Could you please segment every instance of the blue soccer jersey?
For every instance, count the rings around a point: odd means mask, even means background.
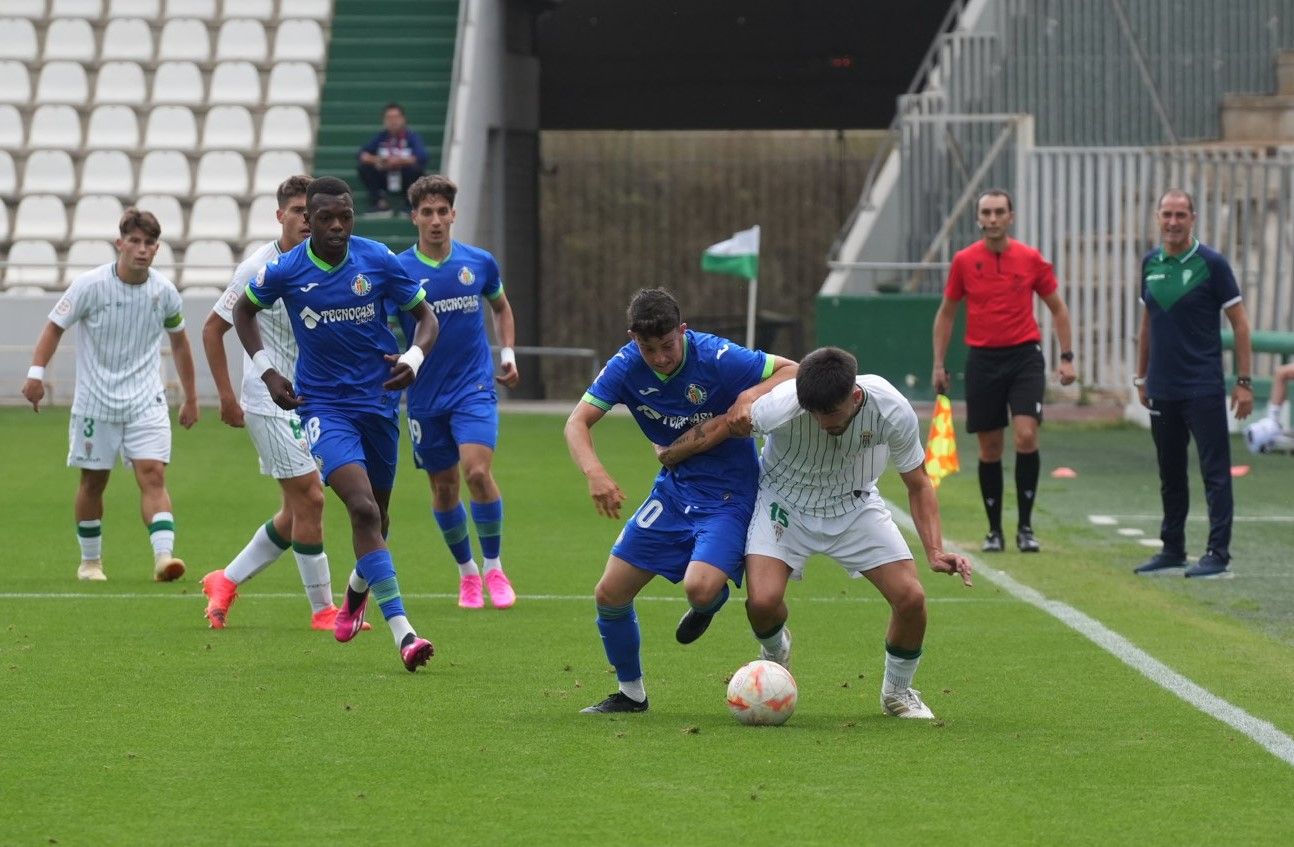
[[[381,411],[396,408],[398,393],[381,388],[390,377],[391,366],[383,357],[398,352],[396,340],[386,323],[385,300],[408,312],[426,297],[422,288],[405,274],[394,254],[383,244],[360,237],[350,237],[347,255],[336,266],[330,266],[313,253],[308,240],[264,267],[245,291],[254,303],[265,308],[283,299],[299,349],[294,390],[311,406]]]
[[[658,374],[643,359],[634,341],[627,344],[611,358],[585,394],[583,400],[607,411],[620,402],[629,409],[644,434],[653,444],[668,446],[690,427],[726,412],[741,392],[767,378],[773,370],[774,359],[762,352],[749,350],[724,338],[690,330],[686,332],[683,364],[670,376]],[[734,496],[753,500],[758,478],[758,464],[753,438],[730,438],[708,451],[694,455],[677,466],[672,473],[662,468],[655,485],[678,496],[685,503],[700,505],[725,501]]]
[[[397,257],[406,275],[421,283],[428,303],[438,317],[440,329],[437,343],[426,359],[414,383],[407,391],[410,416],[450,411],[481,397],[495,402],[494,368],[485,327],[485,309],[482,299],[495,300],[504,293],[497,261],[488,251],[452,240],[449,256],[438,262],[420,253],[415,245]],[[414,322],[406,313],[399,317],[407,340],[413,338]]]

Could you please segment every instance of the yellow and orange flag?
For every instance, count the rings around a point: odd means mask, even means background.
[[[943,478],[958,471],[959,465],[953,422],[951,402],[948,396],[940,394],[936,399],[925,456],[925,468],[935,487],[939,486]]]

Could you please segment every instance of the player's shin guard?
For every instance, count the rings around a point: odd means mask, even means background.
[[[472,555],[470,539],[467,526],[467,516],[466,511],[461,502],[453,510],[444,512],[438,511],[433,511],[433,515],[452,554],[456,563],[462,564],[472,561]]]
[[[885,665],[882,692],[902,691],[910,687],[922,654],[922,649],[908,650],[898,647],[887,642],[885,646]]]
[[[606,656],[616,670],[617,679],[621,682],[630,682],[642,678],[640,655],[640,631],[637,617],[632,602],[624,606],[611,606],[597,605],[597,625],[601,635]]]
[[[328,559],[321,544],[309,544],[293,541],[292,547],[304,588],[314,614],[332,606],[331,582]]]
[[[486,503],[471,502],[472,518],[476,528],[483,558],[487,560],[498,559],[500,555],[501,541],[501,528],[503,515],[502,499]]]

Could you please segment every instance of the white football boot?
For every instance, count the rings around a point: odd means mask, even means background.
[[[921,699],[919,691],[910,687],[899,691],[891,692],[882,691],[880,701],[883,711],[890,716],[912,719],[935,719],[934,715]]]

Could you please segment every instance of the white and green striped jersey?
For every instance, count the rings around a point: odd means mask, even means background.
[[[146,282],[131,285],[118,278],[115,262],[88,271],[75,278],[49,314],[49,320],[64,330],[77,323],[76,376],[72,415],[114,422],[130,421],[146,408],[165,403],[159,353],[160,340],[164,331],[175,333],[184,329],[181,297],[172,281],[151,268]]]
[[[861,508],[892,455],[897,470],[905,473],[923,464],[924,456],[916,413],[903,395],[881,376],[860,374],[855,380],[864,392],[862,406],[841,436],[830,435],[799,405],[794,379],[783,383],[755,402],[752,413],[755,431],[766,436],[761,454],[760,488],[767,488],[799,512],[824,517],[836,517]]]
[[[291,324],[281,301],[259,312],[257,316],[265,350],[280,373],[295,383],[295,370],[298,351]],[[264,266],[278,257],[281,252],[276,239],[264,245],[239,264],[227,289],[213,307],[213,311],[228,323],[233,324],[233,308],[249,284]],[[245,411],[286,419],[295,418],[295,413],[281,409],[271,399],[267,388],[244,350],[241,404]]]

